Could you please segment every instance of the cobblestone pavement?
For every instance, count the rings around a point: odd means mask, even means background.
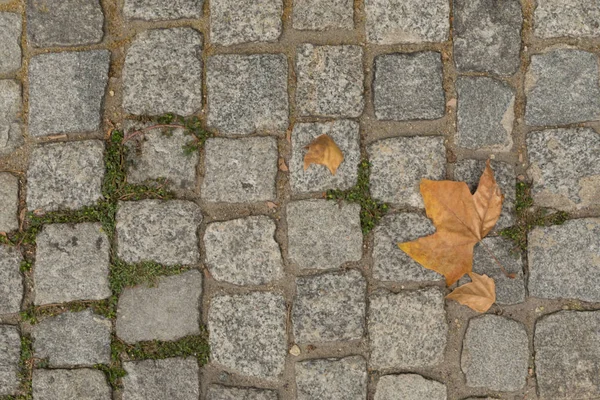
[[[596,1],[513,0],[0,0],[0,233],[0,399],[77,400],[459,400],[474,399],[600,400],[600,7]],[[483,316],[444,299],[448,291],[438,274],[421,268],[395,245],[433,232],[417,188],[420,178],[465,180],[473,188],[489,156],[507,200],[495,233],[483,241],[515,279],[505,277],[482,246],[475,249],[474,269],[497,279],[497,303]],[[330,134],[346,155],[335,177],[322,165],[303,170],[304,147],[322,133]],[[384,211],[389,212],[380,220],[368,211]]]

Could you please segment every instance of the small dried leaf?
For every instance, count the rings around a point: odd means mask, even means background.
[[[309,149],[304,158],[304,170],[307,170],[309,166],[313,163],[326,166],[334,176],[338,168],[344,159],[344,155],[332,138],[325,134],[318,137],[305,148]]]
[[[489,309],[496,300],[495,285],[494,281],[486,275],[480,275],[472,272],[468,274],[472,281],[457,288],[446,297],[451,300],[455,300],[461,304],[467,306],[476,311],[483,313]]]
[[[284,172],[288,172],[289,170],[285,162],[284,158],[280,157],[278,163],[279,170]]]
[[[267,201],[266,204],[269,209],[273,209],[277,208],[277,204],[273,202],[269,201]]]

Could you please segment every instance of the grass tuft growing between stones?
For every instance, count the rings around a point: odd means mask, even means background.
[[[186,118],[169,113],[155,119],[156,122],[162,125],[169,126],[170,124],[174,128],[183,128],[185,133],[194,136],[194,141],[191,142],[183,146],[183,150],[186,155],[190,155],[196,152],[203,147],[207,139],[213,136],[212,133],[204,129],[202,125],[201,120],[194,116]]]
[[[127,344],[119,340],[116,341],[114,350],[125,356],[130,360],[161,359],[176,357],[193,357],[197,358],[200,365],[204,365],[208,360],[209,355],[208,334],[203,328],[201,334],[188,336],[172,342],[158,341],[159,340],[141,342],[134,344]]]
[[[116,258],[111,266],[110,286],[113,293],[120,294],[124,288],[143,284],[154,285],[159,277],[175,275],[188,271],[190,268],[186,266],[166,266],[153,262],[143,262],[135,264],[128,264]]]
[[[41,318],[56,316],[64,312],[79,312],[89,308],[96,314],[103,316],[109,319],[116,318],[116,307],[118,299],[117,296],[113,295],[107,299],[95,301],[75,301],[67,303],[38,306],[31,306],[20,313],[21,320],[33,324],[37,324]]]
[[[32,370],[34,362],[33,346],[31,338],[23,335],[21,338],[21,356],[19,362],[19,377],[21,384],[16,395],[10,395],[0,396],[0,400],[33,400],[31,379],[32,377]]]

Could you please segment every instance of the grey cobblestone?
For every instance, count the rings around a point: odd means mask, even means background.
[[[367,370],[365,360],[359,356],[353,356],[340,359],[322,359],[310,360],[296,363],[295,367],[296,373],[297,400],[312,400],[318,398],[321,400],[362,400],[366,398],[367,392]]]
[[[296,0],[294,4],[292,17],[294,29],[303,30],[311,30],[352,29],[354,28],[354,5],[353,0]]]
[[[175,400],[197,400],[200,394],[199,383],[199,371],[197,360],[193,358],[170,358],[162,360],[147,360],[135,362],[124,362],[124,368],[127,374],[123,379],[123,400],[160,400],[164,399]]]
[[[24,260],[20,252],[12,247],[0,244],[0,314],[18,313],[20,311],[24,288],[21,275],[19,272],[20,264]]]
[[[21,62],[22,52],[20,42],[22,30],[22,23],[21,16],[16,13],[7,13],[1,12],[0,17],[0,46],[0,73],[9,73],[18,70],[21,66]]]
[[[19,182],[18,178],[11,174],[7,173],[0,173],[0,232],[9,232],[18,229],[19,225],[18,216],[19,190]]]
[[[131,19],[139,19],[151,21],[160,20],[170,20],[188,18],[200,18],[202,15],[203,0],[125,0],[123,9],[124,17]]]
[[[20,123],[22,106],[21,105],[22,98],[21,91],[21,86],[17,81],[11,80],[0,80],[0,156],[8,155],[23,144],[22,128]]]
[[[18,374],[19,370],[20,350],[20,336],[17,327],[6,325],[0,325],[0,395],[5,396],[12,395],[17,392],[19,384],[19,378]]]
[[[265,390],[249,388],[240,388],[228,387],[217,385],[213,385],[208,389],[207,396],[207,400],[278,400],[278,396],[276,392],[271,390]]]
[[[582,1],[578,1],[566,2],[558,0],[538,0],[534,15],[534,32],[536,36],[543,38],[572,37],[596,37],[600,36],[600,27],[597,22],[600,17],[600,5],[592,2]]]
[[[382,376],[379,380],[375,394],[374,400],[396,400],[400,395],[403,400],[446,400],[446,387],[441,383],[432,380],[426,379],[419,375],[411,374],[403,374],[399,375],[388,375]]]
[[[39,400],[75,399],[80,400],[111,400],[111,391],[110,387],[106,381],[106,377],[101,371],[88,369],[64,370],[55,370],[35,369],[33,373],[32,386],[34,399]]]

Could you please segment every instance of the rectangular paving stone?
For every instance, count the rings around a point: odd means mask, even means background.
[[[394,400],[401,398],[404,400],[446,400],[446,385],[429,379],[426,379],[419,375],[413,374],[401,374],[399,375],[388,375],[382,376],[377,384],[374,400]]]
[[[362,47],[346,45],[342,46],[317,46],[310,44],[303,44],[297,48],[296,59],[296,73],[297,77],[296,96],[296,107],[300,116],[359,117],[362,113],[364,106],[364,76],[362,63],[363,53]]]
[[[205,174],[201,189],[201,196],[205,201],[214,202],[237,203],[265,201],[276,199],[276,181],[278,156],[276,139],[269,137],[253,137],[236,139],[214,138],[208,139],[205,145]]]
[[[62,370],[34,369],[32,382],[33,396],[34,400],[51,400],[66,399],[89,400],[110,400],[112,397],[110,388],[102,371],[89,369]]]
[[[0,172],[0,232],[9,232],[19,228],[18,214],[19,196],[19,181],[17,177],[9,173],[4,173]]]
[[[253,42],[272,42],[277,41],[282,32],[283,0],[221,0],[210,2],[210,39],[212,43],[227,46],[237,44]]]
[[[27,173],[27,206],[30,211],[41,209],[45,211],[55,211],[61,209],[76,209],[93,205],[102,198],[101,186],[105,171],[104,160],[104,143],[97,140],[47,144],[34,148],[31,156]]]
[[[203,38],[199,32],[191,28],[169,28],[143,31],[136,36],[127,50],[123,71],[123,107],[126,113],[138,115],[161,115],[167,113],[172,113],[183,116],[187,116],[199,112],[202,107],[202,62],[201,55],[203,47]]]
[[[0,156],[8,155],[24,143],[21,125],[21,103],[22,99],[20,83],[14,80],[0,80]]]
[[[175,400],[197,400],[200,394],[199,381],[199,369],[197,360],[192,357],[187,358],[171,358],[160,360],[148,360],[133,362],[124,362],[123,366],[127,374],[123,379],[123,389],[122,400],[160,400],[164,399]]]
[[[139,19],[151,21],[162,20],[170,20],[187,18],[192,19],[202,17],[203,0],[125,0],[123,11],[124,16],[129,19]]]
[[[4,314],[19,313],[24,292],[23,279],[20,273],[20,266],[23,258],[20,252],[14,247],[0,244],[0,315]],[[0,387],[2,386],[0,380]]]
[[[517,71],[520,65],[521,31],[523,21],[520,1],[516,0],[510,0],[499,2],[492,0],[453,0],[453,32],[454,58],[457,69],[461,72],[487,72],[499,75],[512,75]]]
[[[206,400],[241,400],[239,399],[248,400],[278,400],[278,396],[276,391],[259,389],[227,387],[219,385],[211,385],[208,389]]]
[[[0,12],[0,43],[3,43],[0,47],[0,73],[10,73],[18,70],[21,66],[21,59],[22,55],[21,46],[22,22],[21,15],[16,13]]]
[[[21,341],[17,326],[4,325],[0,325],[0,395],[5,396],[9,396],[15,394],[19,388],[19,368]]]
[[[199,258],[198,227],[202,220],[202,215],[198,206],[191,201],[175,200],[168,201],[152,200],[145,200],[133,202],[120,202],[116,217],[117,222],[116,226],[118,255],[122,260],[128,263],[136,263],[144,261],[154,261],[160,264],[168,265],[185,264],[195,264]]]
[[[335,29],[354,29],[354,4],[353,0],[295,0],[293,7],[292,21],[294,29],[303,30],[316,30],[321,31]]]
[[[366,363],[363,357],[359,356],[352,356],[339,359],[319,359],[297,362],[295,366],[296,375],[297,397],[298,400],[312,400],[316,399],[325,400],[364,400],[367,395],[367,372]]]
[[[537,6],[534,11],[534,32],[535,36],[542,38],[575,37],[596,37],[600,36],[600,25],[597,23],[600,18],[600,4],[593,2],[582,0],[571,1],[551,0],[537,0]]]
[[[600,86],[598,74],[598,58],[595,54],[581,50],[567,49],[558,49],[542,54],[536,54],[531,57],[531,63],[527,72],[525,81],[526,107],[525,120],[528,125],[562,125],[600,119]]]
[[[50,53],[37,55],[32,58],[29,64],[29,132],[32,136],[42,136],[66,133],[83,133],[95,131],[100,129],[103,100],[108,80],[110,52],[103,50],[90,50],[92,51]]]
[[[206,79],[208,103],[208,110],[207,121],[208,126],[225,134],[238,135],[245,135],[253,133],[284,133],[288,127],[289,117],[288,92],[288,67],[286,57],[282,54],[253,54],[251,55],[218,55],[210,57],[207,62],[207,75]]]
[[[537,227],[528,234],[528,246],[529,278],[528,287],[530,296],[542,298],[557,299],[564,298],[577,299],[589,302],[600,302],[600,218],[585,218],[568,221],[562,225],[543,227]]]
[[[107,235],[103,232],[101,223],[83,223],[79,224],[52,224],[44,226],[36,238],[37,247],[33,278],[34,282],[34,301],[36,305],[59,303],[81,300],[99,300],[107,298],[112,294],[109,285],[109,259],[110,245]]]
[[[388,54],[377,56],[375,60],[374,103],[376,118],[380,120],[394,120],[398,121],[423,119],[428,120],[444,117],[445,107],[445,96],[443,88],[443,75],[440,52],[418,52],[408,54]]]

